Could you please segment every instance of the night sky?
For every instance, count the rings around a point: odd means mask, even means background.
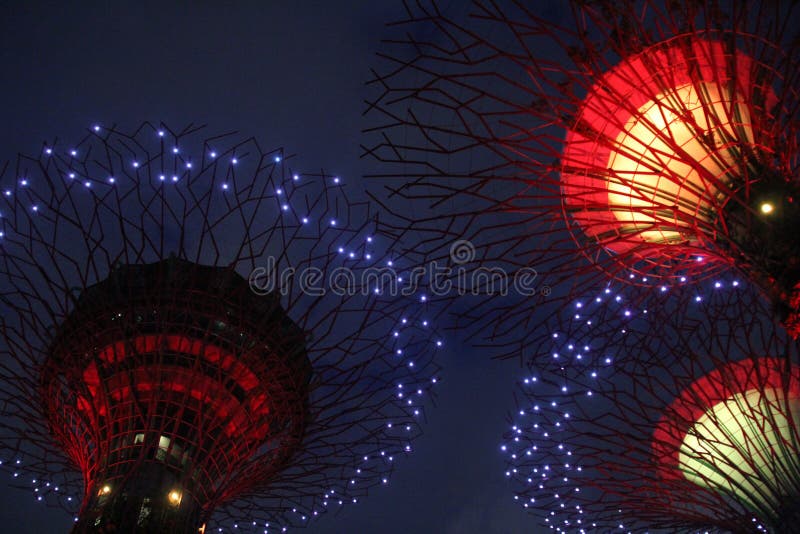
[[[18,151],[35,152],[43,141],[79,139],[88,126],[97,122],[131,128],[144,120],[163,121],[177,129],[189,123],[208,124],[214,133],[232,129],[257,137],[265,149],[284,147],[288,154],[298,153],[304,169],[322,169],[359,183],[366,166],[359,158],[362,103],[368,93],[364,85],[385,31],[384,24],[402,17],[402,2],[333,0],[292,2],[211,2],[181,3],[137,2],[135,7],[102,3],[86,6],[24,2],[4,6],[0,22],[3,102],[0,159],[12,159]],[[512,408],[511,388],[520,371],[515,363],[494,362],[450,333],[445,336],[447,349],[438,363],[444,368],[436,406],[429,409],[425,436],[415,442],[415,453],[400,463],[387,488],[377,488],[360,504],[317,520],[306,532],[460,533],[537,531],[537,523],[513,502],[510,488],[505,481],[499,447],[507,410]],[[0,518],[5,532],[67,532],[72,519],[65,513],[36,502],[33,492],[8,488],[10,477],[0,485]],[[459,4],[445,9],[465,9]]]

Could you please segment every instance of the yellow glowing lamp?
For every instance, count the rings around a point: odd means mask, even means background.
[[[171,505],[176,507],[179,506],[182,500],[182,492],[178,490],[174,489],[168,493],[168,500]]]
[[[99,489],[98,494],[99,496],[106,495],[110,494],[111,490],[111,486],[107,484],[105,485],[104,485]]]

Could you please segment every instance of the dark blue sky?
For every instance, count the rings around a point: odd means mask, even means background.
[[[291,2],[167,2],[138,2],[130,6],[92,2],[80,6],[22,2],[3,8],[0,24],[3,105],[0,109],[0,158],[12,158],[17,151],[33,151],[47,138],[77,139],[94,122],[134,126],[143,120],[162,121],[178,126],[192,122],[209,124],[215,132],[233,129],[258,137],[264,148],[281,147],[300,155],[303,163],[358,182],[364,165],[358,157],[365,82],[385,31],[384,24],[403,15],[400,1],[333,1]],[[436,408],[429,409],[425,436],[415,443],[416,452],[400,464],[388,487],[374,490],[369,498],[335,516],[324,517],[310,527],[307,532],[458,533],[535,531],[537,525],[514,504],[502,474],[504,466],[498,449],[507,410],[512,407],[511,386],[519,371],[515,363],[492,362],[482,352],[464,346],[450,333],[440,364],[445,368]],[[62,511],[45,509],[30,492],[8,488],[11,478],[0,485],[0,518],[4,531],[19,533],[65,532],[71,521]]]

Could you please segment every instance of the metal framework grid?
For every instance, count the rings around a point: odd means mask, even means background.
[[[648,307],[627,307],[615,298],[626,293],[598,291],[604,302],[581,301],[583,313],[579,319],[565,312],[560,321],[549,322],[550,342],[541,344],[539,362],[549,358],[551,365],[532,367],[518,384],[516,412],[509,414],[509,429],[500,445],[507,464],[504,472],[512,483],[516,500],[548,527],[559,532],[624,531],[792,532],[796,525],[800,490],[800,361],[796,343],[769,319],[769,306],[753,287],[727,280],[696,291],[687,291],[668,300],[653,296]]]
[[[360,279],[347,292],[331,293],[326,285],[337,268],[357,272],[384,259],[388,246],[378,242],[367,203],[354,201],[339,177],[291,171],[291,159],[280,150],[264,151],[254,139],[238,139],[232,132],[209,138],[199,126],[176,130],[146,122],[131,132],[97,124],[77,144],[46,143],[39,154],[19,157],[15,167],[6,165],[0,202],[1,319],[2,336],[0,459],[16,483],[33,491],[39,501],[60,505],[74,513],[78,532],[137,525],[161,531],[192,532],[201,527],[279,532],[358,499],[372,486],[386,483],[398,457],[409,453],[424,414],[422,405],[437,377],[432,355],[438,344],[421,306],[387,294]]]
[[[451,240],[468,239],[476,248],[474,267],[535,268],[552,293],[538,299],[493,299],[462,314],[463,324],[481,326],[494,343],[514,342],[515,332],[531,330],[531,317],[557,295],[571,297],[610,278],[628,283],[679,283],[711,277],[732,265],[759,283],[777,304],[788,326],[796,323],[799,246],[793,228],[797,227],[798,105],[800,74],[794,29],[798,14],[791,3],[615,1],[575,2],[565,9],[557,3],[529,6],[525,2],[473,2],[465,14],[427,2],[407,2],[407,18],[395,23],[396,36],[388,41],[371,84],[376,94],[367,104],[367,116],[373,118],[363,153],[376,162],[374,197],[397,217],[386,226],[398,234],[423,232],[414,251],[427,258],[445,260]],[[487,313],[495,313],[494,329],[485,329]],[[507,356],[523,350],[519,343],[503,352]]]

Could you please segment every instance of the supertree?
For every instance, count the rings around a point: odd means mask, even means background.
[[[315,516],[359,499],[373,485],[385,483],[396,459],[411,452],[411,440],[419,434],[424,400],[437,379],[432,355],[438,343],[420,305],[385,289],[388,281],[366,273],[389,253],[375,235],[369,205],[344,188],[339,177],[291,171],[292,159],[280,150],[263,150],[254,138],[239,138],[233,133],[211,136],[193,125],[180,130],[145,122],[133,131],[94,125],[77,144],[45,143],[40,152],[5,167],[0,214],[0,296],[2,337],[0,455],[15,483],[32,490],[38,500],[67,508],[74,516],[74,532],[188,532],[241,529],[274,532],[306,524]]]
[[[374,173],[382,190],[374,195],[396,214],[394,232],[424,232],[417,249],[423,256],[443,258],[452,239],[469,239],[476,248],[474,266],[535,267],[549,286],[592,288],[604,277],[632,283],[698,281],[733,265],[770,295],[778,315],[796,336],[800,290],[800,245],[793,229],[800,221],[798,206],[798,96],[800,92],[796,5],[791,2],[574,1],[568,7],[477,0],[466,15],[423,2],[407,3],[407,19],[397,22],[398,35],[389,40],[372,84],[377,90],[366,111],[374,122],[363,152],[380,163]],[[528,330],[538,302],[530,298],[511,305],[505,298],[464,317],[485,327],[486,307],[501,314],[490,334],[498,339]]]
[[[584,311],[585,315],[551,324],[551,344],[541,344],[542,358],[550,357],[557,366],[534,365],[519,383],[516,412],[509,416],[509,429],[500,447],[507,463],[506,475],[512,482],[516,499],[545,525],[560,532],[611,531],[643,531],[796,532],[800,500],[800,363],[796,342],[770,319],[769,305],[757,290],[731,279],[708,287],[694,288],[651,308],[626,309],[615,297]]]

